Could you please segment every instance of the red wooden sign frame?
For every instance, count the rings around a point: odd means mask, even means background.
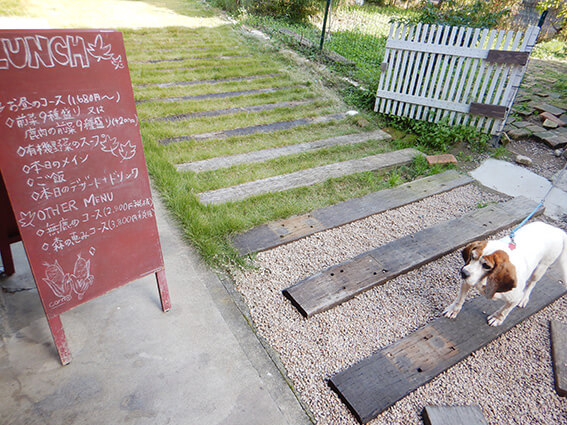
[[[17,224],[38,290],[62,363],[67,364],[71,359],[59,315],[66,311],[118,287],[152,273],[156,274],[163,312],[171,308],[154,210],[122,35],[114,30],[0,30],[0,168],[9,200],[0,200],[1,217],[8,217],[5,225],[0,227],[0,246],[3,258],[6,254],[5,246],[17,239],[13,223]]]

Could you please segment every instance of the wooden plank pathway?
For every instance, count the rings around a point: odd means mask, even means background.
[[[552,320],[550,324],[551,337],[552,355],[553,366],[554,370],[555,386],[558,395],[565,397],[567,396],[567,324],[560,322],[556,320]]]
[[[332,308],[377,285],[383,284],[389,280],[449,253],[475,240],[482,239],[522,221],[538,204],[521,196],[504,203],[492,205],[474,211],[461,217],[438,224],[411,235],[396,240],[360,255],[349,261],[336,265],[303,280],[283,291],[283,293],[304,316],[308,317]],[[544,212],[540,208],[539,213]]]
[[[310,151],[326,148],[339,145],[347,145],[361,143],[371,140],[387,140],[392,138],[389,134],[381,130],[376,131],[338,136],[315,141],[284,146],[276,148],[266,149],[245,153],[213,158],[199,161],[181,164],[177,165],[177,171],[187,171],[200,172],[231,167],[235,165],[261,162],[280,157]]]
[[[192,100],[199,100],[223,98],[237,97],[238,96],[259,94],[274,93],[279,91],[290,90],[300,87],[296,85],[290,86],[274,87],[259,89],[244,90],[203,94],[197,95],[180,96],[161,98],[142,99],[135,102],[138,104],[152,102],[178,102]]]
[[[236,201],[264,193],[281,191],[294,188],[307,186],[322,182],[330,178],[343,176],[365,171],[370,171],[409,163],[420,152],[414,149],[401,150],[327,165],[308,169],[255,181],[245,183],[235,186],[205,192],[198,194],[200,201],[206,204],[218,204],[230,201]]]
[[[424,425],[488,425],[479,406],[426,406],[423,412]]]
[[[226,55],[204,56],[200,56],[180,58],[160,59],[155,59],[143,61],[133,61],[130,63],[137,64],[153,64],[167,62],[179,62],[195,60],[211,59],[220,60],[234,59],[239,58],[252,57],[252,54],[243,54],[241,55]]]
[[[161,83],[155,83],[143,84],[135,85],[135,87],[157,87],[161,88],[181,86],[185,86],[205,84],[217,84],[226,82],[245,81],[251,81],[257,79],[268,78],[272,78],[277,77],[283,75],[280,73],[275,74],[264,74],[245,76],[233,77],[216,79],[204,80],[196,80],[184,81]]]
[[[378,191],[359,198],[353,199],[316,210],[311,213],[297,216],[256,227],[247,232],[237,235],[232,242],[240,255],[271,249],[277,246],[291,242],[321,231],[340,226],[390,209],[397,208],[433,195],[441,193],[472,182],[472,179],[453,170],[442,173],[401,185],[395,188]]]
[[[317,99],[308,99],[310,100],[297,101],[277,102],[269,104],[262,104],[250,106],[236,107],[217,110],[213,110],[197,112],[186,113],[163,117],[145,119],[142,121],[175,121],[203,117],[213,117],[244,112],[253,112],[251,113],[266,111],[281,108],[291,108],[308,104],[317,101]]]
[[[529,304],[524,308],[515,308],[501,326],[494,327],[487,325],[487,317],[499,308],[500,304],[480,296],[466,303],[457,318],[453,320],[441,317],[434,320],[410,335],[390,345],[332,377],[328,382],[361,423],[366,423],[413,391],[431,380],[523,321],[564,295],[567,291],[555,270],[550,269],[533,290]]]
[[[240,136],[261,133],[267,133],[294,128],[295,127],[342,120],[347,117],[346,113],[340,113],[328,115],[318,116],[310,118],[304,118],[288,121],[283,121],[257,125],[227,130],[221,130],[213,132],[191,135],[181,136],[170,138],[160,139],[159,143],[163,145],[189,140],[201,140],[222,139],[235,136]]]

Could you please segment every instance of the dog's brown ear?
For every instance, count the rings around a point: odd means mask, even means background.
[[[487,243],[486,241],[474,241],[476,242],[469,243],[461,252],[463,259],[466,264],[468,264],[471,260],[473,253],[476,249],[480,249],[481,251],[486,247]]]
[[[503,251],[499,250],[494,252],[494,253],[484,257],[484,261],[486,261],[487,266],[491,265],[492,269],[487,277],[487,290],[490,299],[497,292],[506,292],[515,288],[517,284],[516,270],[514,265],[510,262],[508,254]]]

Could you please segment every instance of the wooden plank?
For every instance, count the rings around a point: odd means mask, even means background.
[[[479,115],[487,117],[494,118],[503,119],[506,115],[507,110],[506,106],[497,105],[483,104],[474,102],[470,104],[469,114],[474,115]]]
[[[322,182],[328,179],[366,171],[371,171],[408,163],[420,153],[416,149],[405,149],[327,165],[303,170],[287,174],[249,182],[234,186],[205,192],[198,194],[200,201],[206,204],[218,204],[231,201],[241,200],[249,197],[271,192],[276,192],[311,185]]]
[[[414,333],[398,341],[332,377],[328,382],[361,423],[366,423],[410,393],[467,357],[473,352],[484,346],[562,296],[567,292],[555,270],[550,270],[536,286],[526,307],[514,309],[501,326],[495,327],[487,325],[487,316],[497,310],[500,304],[482,297],[477,297],[466,303],[457,318],[453,320],[442,317],[435,319]]]
[[[425,425],[488,425],[486,420],[482,412],[478,406],[426,406],[422,414]]]
[[[551,335],[552,357],[555,381],[555,387],[558,394],[563,397],[567,396],[567,324],[560,322],[556,320],[552,320],[550,324],[551,330]]]
[[[245,153],[221,157],[217,157],[195,162],[180,164],[176,167],[178,171],[187,171],[200,172],[230,167],[241,164],[246,164],[265,161],[280,157],[340,145],[346,145],[362,143],[371,140],[383,140],[392,139],[389,134],[381,130],[372,131],[370,132],[344,135],[315,141],[284,146],[276,148],[266,149]]]
[[[240,136],[261,133],[266,133],[293,128],[300,126],[337,121],[347,118],[347,113],[338,113],[327,115],[319,116],[308,118],[303,118],[287,121],[283,121],[238,128],[198,134],[181,136],[163,139],[158,140],[160,144],[165,145],[182,141],[193,140],[199,140],[201,141],[215,139],[223,139],[235,136]]]
[[[472,179],[453,170],[421,179],[392,188],[372,193],[360,198],[353,199],[316,210],[310,213],[256,227],[247,232],[237,235],[233,240],[233,244],[241,255],[245,255],[255,252],[262,251],[306,237],[320,231],[329,229],[362,219],[371,215],[412,203],[433,195],[441,193],[471,183]]]
[[[360,255],[352,260],[333,266],[301,281],[282,292],[303,315],[308,317],[332,308],[377,285],[383,284],[389,280],[449,253],[475,240],[486,238],[490,235],[521,221],[536,207],[536,203],[523,197],[518,197],[504,203],[497,204],[476,210],[459,218],[438,224],[411,235],[401,238]],[[366,261],[374,264],[374,268],[361,278],[355,266]],[[352,274],[344,272],[353,270]]]
[[[294,101],[288,101],[254,105],[212,110],[196,112],[190,112],[168,116],[163,117],[149,118],[143,119],[144,122],[161,121],[175,121],[203,117],[215,117],[225,115],[235,114],[244,112],[249,113],[253,113],[267,111],[279,108],[292,108],[316,102],[318,99],[308,99],[310,100]]]
[[[160,98],[142,99],[136,101],[136,104],[152,102],[167,102],[165,103],[179,102],[191,100],[201,100],[223,98],[227,98],[248,95],[261,94],[274,93],[280,91],[296,89],[301,86],[293,85],[294,86],[274,87],[258,89],[232,91],[228,92],[208,93],[197,95],[180,96]]]
[[[501,64],[506,64],[523,66],[526,65],[529,57],[529,52],[516,51],[502,50],[497,50],[493,49],[488,51],[486,59],[489,62]]]

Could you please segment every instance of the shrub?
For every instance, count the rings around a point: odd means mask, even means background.
[[[309,17],[313,15],[319,11],[319,6],[320,2],[316,0],[265,0],[261,1],[255,0],[245,0],[245,8],[251,13],[261,15],[270,16],[283,19],[290,22],[302,22],[307,21]]]
[[[517,3],[517,0],[445,0],[435,5],[431,0],[424,0],[417,16],[406,19],[411,23],[418,23],[443,25],[462,26],[486,28],[493,28],[502,24],[511,11],[511,7]]]

